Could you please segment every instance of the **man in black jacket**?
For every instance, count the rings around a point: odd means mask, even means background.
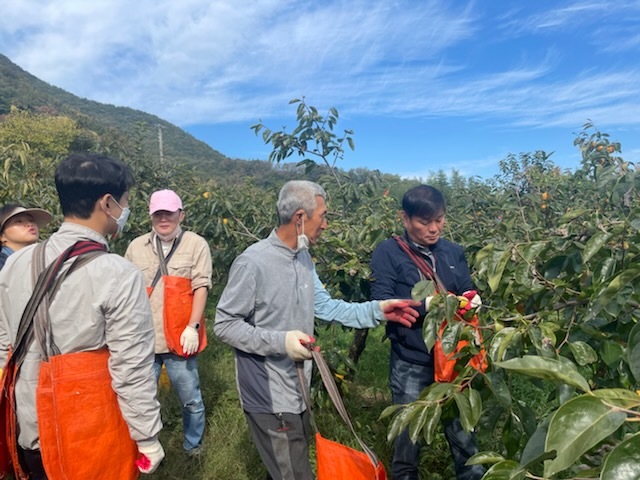
[[[404,239],[417,254],[423,257],[440,278],[450,293],[460,295],[474,288],[462,246],[440,238],[445,220],[445,203],[441,192],[431,186],[420,185],[407,191],[403,197],[401,214],[405,228]],[[419,311],[418,321],[410,328],[395,324],[387,324],[387,335],[391,342],[390,369],[390,384],[394,404],[405,404],[416,400],[423,389],[434,382],[433,355],[428,352],[422,336],[422,325],[431,298],[427,298]],[[391,298],[410,298],[413,286],[422,279],[415,263],[401,248],[395,239],[390,238],[380,244],[373,253],[371,264],[373,280],[371,286],[372,298],[380,300]],[[466,467],[465,462],[478,451],[473,435],[465,433],[458,418],[444,421],[444,430],[453,456],[458,480],[480,480],[485,470],[479,466]],[[411,443],[408,431],[404,431],[395,441],[391,476],[395,480],[418,480],[418,471],[420,444]]]

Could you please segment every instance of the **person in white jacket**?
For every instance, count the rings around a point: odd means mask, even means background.
[[[49,308],[52,335],[61,354],[99,350],[106,347],[109,352],[109,371],[122,415],[139,450],[149,461],[138,467],[145,474],[155,470],[165,454],[157,437],[162,427],[154,369],[154,336],[152,316],[142,273],[130,262],[115,254],[103,254],[75,271],[63,281]],[[46,263],[51,263],[64,251],[78,241],[88,240],[107,245],[105,237],[121,230],[128,217],[128,192],[134,181],[128,167],[118,160],[93,154],[75,154],[64,159],[56,169],[55,180],[65,222],[48,240],[45,251]],[[36,341],[29,347],[16,381],[16,399],[18,430],[18,443],[30,480],[46,479],[41,457],[36,406],[36,390],[42,357]],[[0,365],[5,365],[9,349],[15,343],[21,316],[32,294],[31,266],[35,247],[29,246],[16,252],[0,274]],[[83,421],[82,411],[78,411],[78,423]]]

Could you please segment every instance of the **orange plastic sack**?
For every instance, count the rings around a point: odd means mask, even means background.
[[[386,480],[387,476],[383,465],[379,460],[377,467],[374,468],[372,462],[366,454],[360,451],[322,437],[320,433],[316,433],[317,480]]]
[[[129,430],[120,410],[116,395],[111,385],[111,378],[108,368],[109,352],[105,349],[95,351],[72,353],[53,356],[46,362],[41,362],[38,385],[36,391],[36,402],[42,461],[49,480],[87,479],[98,480],[133,480],[139,478],[139,471],[135,464],[137,457],[137,446],[130,436]]]
[[[191,285],[191,280],[185,277],[171,276],[163,276],[164,290],[164,331],[167,344],[170,351],[177,355],[186,357],[180,344],[180,338],[189,321],[193,302],[193,291]],[[200,321],[200,326],[198,330],[199,338],[198,354],[207,346],[207,339],[203,316]],[[151,287],[147,287],[148,296],[152,291]]]
[[[434,348],[433,357],[434,355],[434,377],[436,382],[445,383],[451,382],[457,377],[458,373],[455,368],[458,359],[453,357],[467,345],[470,343],[466,340],[459,341],[454,351],[447,355],[443,351],[441,339],[447,323],[445,320],[441,326]],[[468,365],[483,373],[487,368],[486,352],[483,347],[480,352],[470,359]],[[475,329],[475,333],[479,341],[482,342],[482,337],[479,327],[478,329],[479,321],[477,315],[474,315],[469,322]]]
[[[2,375],[0,378],[0,479],[3,479],[7,477],[11,470],[11,460],[8,443],[9,418],[8,401],[8,387],[7,378],[12,374],[10,365],[5,365]]]
[[[13,478],[8,476],[14,475],[17,480],[25,480],[28,478],[26,474],[22,469],[18,459],[17,442],[17,422],[15,412],[15,364],[11,359],[11,350],[8,359],[3,369],[3,373],[0,382],[0,479]]]

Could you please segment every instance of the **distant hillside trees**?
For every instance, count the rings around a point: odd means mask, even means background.
[[[43,113],[33,113],[12,106],[9,114],[4,117],[0,123],[0,145],[7,147],[13,144],[27,143],[34,154],[50,157],[54,157],[68,153],[70,146],[78,133],[78,128],[76,122],[67,116],[59,115],[51,115]]]

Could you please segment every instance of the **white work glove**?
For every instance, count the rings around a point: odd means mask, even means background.
[[[144,444],[138,443],[138,450],[141,455],[136,462],[136,465],[141,473],[149,474],[154,472],[158,467],[165,455],[164,450],[159,440],[154,440],[150,443],[146,442],[142,443]]]
[[[285,341],[285,347],[287,355],[294,361],[301,361],[313,358],[309,349],[304,345],[313,343],[314,339],[300,330],[292,330],[286,332]]]
[[[410,328],[415,323],[416,319],[419,315],[419,312],[412,307],[420,306],[420,302],[409,299],[388,299],[379,302],[380,307],[386,319],[391,322],[396,322],[406,327]]]
[[[187,325],[183,331],[180,338],[180,343],[183,349],[183,353],[187,355],[191,355],[197,352],[199,345],[199,338],[198,331],[194,327]]]
[[[428,313],[429,309],[429,306],[434,297],[435,296],[430,296],[426,297],[424,302],[425,304],[425,309]]]

